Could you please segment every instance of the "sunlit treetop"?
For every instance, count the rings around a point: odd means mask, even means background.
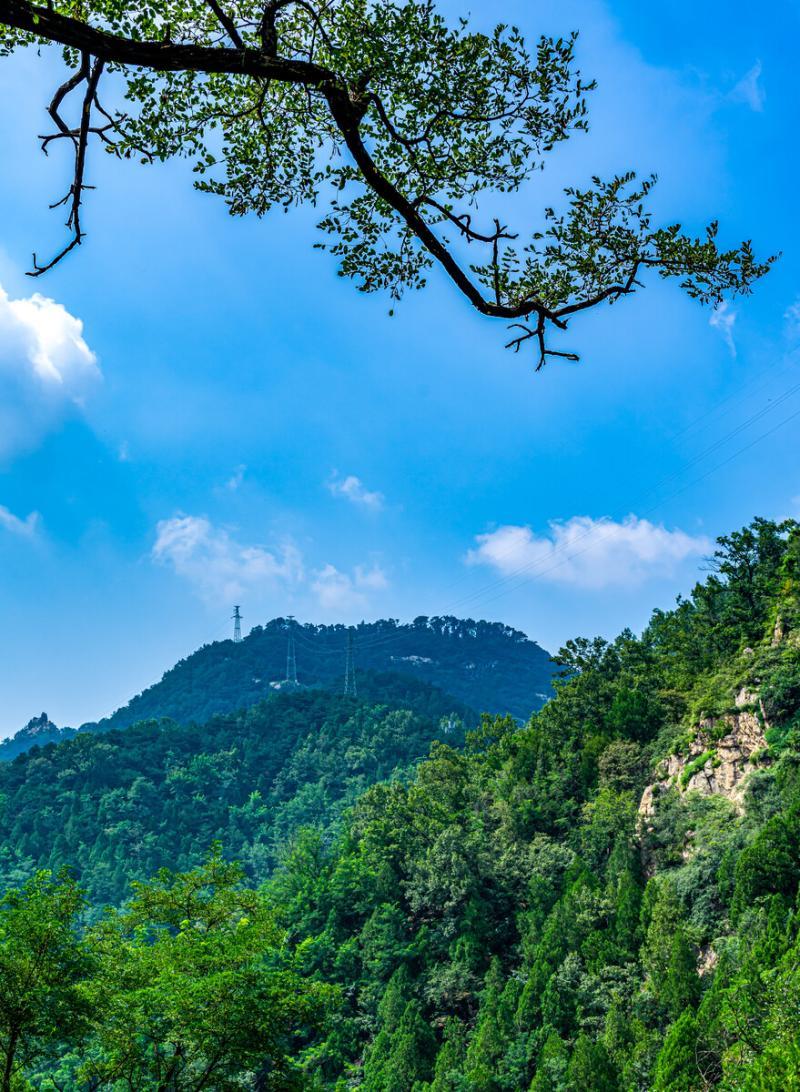
[[[34,262],[31,276],[45,273],[84,239],[80,209],[87,185],[87,155],[96,143],[118,157],[150,162],[183,155],[192,161],[198,189],[222,196],[235,216],[308,202],[328,206],[319,225],[343,275],[352,278],[363,292],[386,290],[395,300],[409,287],[422,287],[432,266],[441,267],[478,313],[507,323],[515,350],[531,341],[540,368],[549,355],[577,359],[572,352],[550,348],[545,335],[554,327],[563,331],[574,314],[634,292],[649,269],[674,278],[699,302],[716,306],[726,296],[748,293],[774,259],[756,260],[749,241],[726,251],[717,246],[715,222],[697,239],[683,233],[679,224],[655,227],[647,205],[653,178],[638,182],[632,173],[567,189],[562,210],[546,208],[537,223],[506,224],[509,198],[537,173],[556,146],[587,126],[587,95],[593,88],[575,67],[575,33],[559,39],[544,36],[529,45],[516,27],[499,25],[490,34],[474,31],[464,18],[448,24],[431,0],[139,0],[55,0],[43,6],[19,0],[0,0],[0,55],[43,42],[61,44],[68,72],[48,108],[55,128],[42,140],[45,150],[64,141],[74,155],[74,176],[64,199],[70,240],[52,259]],[[113,74],[124,81],[125,111],[112,108],[103,92]]]

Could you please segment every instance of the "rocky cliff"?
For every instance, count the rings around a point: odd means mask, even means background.
[[[653,815],[658,797],[672,787],[682,793],[694,791],[704,795],[722,795],[731,801],[739,811],[743,811],[743,801],[749,773],[767,761],[765,731],[769,728],[759,696],[743,686],[736,694],[734,711],[717,718],[707,718],[701,721],[694,736],[685,753],[671,755],[656,768],[656,780],[645,788],[639,807],[639,814],[645,822]]]

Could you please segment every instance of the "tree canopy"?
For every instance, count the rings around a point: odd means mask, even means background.
[[[475,311],[510,325],[509,347],[534,346],[539,368],[549,356],[577,359],[575,352],[549,347],[548,332],[565,330],[575,314],[633,293],[648,270],[677,280],[699,302],[716,306],[726,295],[747,294],[773,261],[756,259],[749,241],[727,250],[718,246],[716,221],[695,238],[676,223],[655,227],[648,201],[654,177],[638,180],[632,171],[566,188],[563,208],[546,208],[538,224],[508,225],[509,198],[534,177],[557,146],[587,126],[587,96],[595,86],[576,68],[576,34],[527,42],[518,28],[501,24],[488,33],[474,30],[464,18],[448,24],[432,0],[160,0],[146,3],[117,0],[51,0],[44,6],[22,0],[0,0],[0,56],[26,45],[61,44],[67,71],[48,108],[55,128],[41,139],[44,150],[65,141],[74,156],[73,178],[61,204],[67,208],[68,241],[50,260],[34,260],[31,276],[43,274],[84,240],[82,211],[90,144],[99,143],[117,157],[151,162],[181,155],[191,160],[199,189],[223,197],[233,215],[264,214],[275,206],[328,203],[319,225],[343,275],[354,279],[362,292],[388,291],[392,298],[424,285],[431,266],[439,265]],[[115,75],[122,80],[126,110],[107,105],[106,82]],[[73,103],[78,119],[67,120]]]

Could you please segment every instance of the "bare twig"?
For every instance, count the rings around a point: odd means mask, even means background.
[[[70,242],[52,259],[46,265],[39,265],[35,251],[33,257],[33,269],[27,274],[36,278],[51,269],[73,249],[81,243],[84,236],[81,226],[80,214],[83,192],[87,187],[84,180],[88,139],[92,130],[91,121],[92,107],[96,97],[97,88],[104,65],[103,59],[95,59],[92,64],[90,55],[83,53],[80,71],[60,87],[51,105],[51,116],[62,131],[60,135],[70,137],[75,145],[75,163],[73,181],[68,192],[64,198],[51,207],[69,203],[69,213],[66,224],[73,234]],[[59,107],[66,94],[85,81],[86,85],[79,129],[75,132],[69,131],[59,113]]]

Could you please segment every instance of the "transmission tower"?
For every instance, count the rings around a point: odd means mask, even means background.
[[[353,633],[351,628],[348,632],[345,673],[344,692],[345,695],[357,696],[354,662],[353,639]]]
[[[234,634],[233,639],[235,643],[241,642],[242,638],[241,631],[241,617],[240,606],[234,606],[234,613],[232,617],[234,622]]]
[[[287,643],[286,683],[296,686],[298,685],[297,675],[296,658],[295,640],[293,632],[293,625],[294,621],[293,616],[288,616],[289,628],[289,635]]]
[[[287,616],[285,629],[288,630],[289,635],[286,639],[286,677],[284,680],[284,686],[298,686],[297,675],[297,653],[295,647],[295,618],[291,615]]]

